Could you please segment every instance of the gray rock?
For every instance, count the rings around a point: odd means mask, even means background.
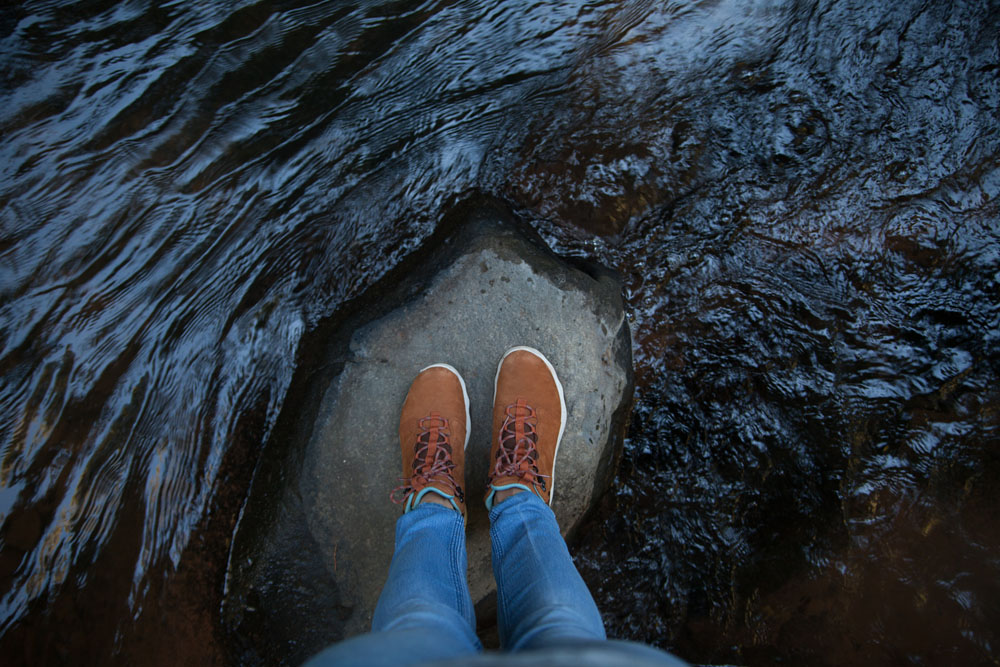
[[[604,268],[571,264],[549,252],[530,230],[520,228],[500,204],[482,197],[467,203],[447,218],[438,247],[415,254],[411,278],[390,277],[390,290],[328,332],[322,370],[311,374],[300,400],[292,395],[295,418],[285,414],[274,439],[280,440],[256,479],[233,546],[223,620],[246,659],[255,655],[269,662],[299,661],[330,641],[367,631],[393,553],[394,525],[401,511],[387,495],[399,482],[398,413],[410,383],[421,368],[440,361],[456,366],[465,379],[471,401],[471,435],[466,455],[468,506],[469,585],[481,623],[495,613],[487,515],[482,502],[486,481],[493,379],[500,356],[513,345],[529,345],[542,351],[554,365],[564,386],[569,418],[559,456],[553,507],[564,535],[571,533],[607,488],[617,463],[632,393],[630,338],[618,280]]]

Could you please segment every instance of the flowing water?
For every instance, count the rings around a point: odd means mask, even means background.
[[[310,362],[309,333],[421,246],[450,204],[472,189],[503,196],[562,254],[593,258],[620,271],[625,281],[637,370],[636,403],[619,477],[573,552],[613,635],[649,641],[694,661],[757,664],[995,664],[1000,650],[1000,272],[1000,3],[994,1],[560,1],[492,0],[159,3],[82,1],[26,2],[0,9],[0,644],[6,664],[118,661],[134,664],[227,663],[217,627],[226,551],[254,467],[297,369]]]

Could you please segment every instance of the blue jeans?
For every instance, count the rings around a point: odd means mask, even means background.
[[[474,612],[466,577],[465,525],[458,511],[424,502],[397,520],[396,545],[387,580],[376,607],[371,633],[339,642],[313,657],[308,665],[412,665],[475,654],[483,650],[476,634]],[[551,509],[534,493],[522,492],[494,505],[490,513],[493,568],[498,590],[498,624],[502,648],[510,651],[532,650],[605,639],[605,630],[596,604],[574,565]]]
[[[396,521],[396,549],[372,622],[372,632],[336,644],[315,656],[310,664],[365,665],[414,664],[475,653],[484,649],[476,636],[476,621],[466,577],[465,524],[460,513],[433,503],[422,503]],[[494,506],[490,513],[490,537],[493,549],[493,573],[497,581],[497,615],[501,645],[512,652],[570,639],[604,639],[604,625],[594,600],[573,564],[551,509],[534,493],[521,492]]]

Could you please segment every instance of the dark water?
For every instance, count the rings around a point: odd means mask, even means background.
[[[473,188],[507,198],[561,253],[598,259],[624,274],[634,337],[638,387],[628,446],[615,488],[574,551],[613,635],[654,642],[692,660],[758,664],[963,664],[996,662],[1000,649],[1000,176],[1000,2],[539,2],[434,2],[238,3],[38,2],[0,9],[0,586],[0,649],[9,664],[107,661],[156,664],[227,662],[216,630],[226,551],[256,461],[297,369],[309,362],[309,332],[421,245],[451,201]]]

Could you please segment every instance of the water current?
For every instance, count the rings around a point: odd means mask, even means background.
[[[638,389],[625,455],[613,488],[573,550],[612,635],[652,642],[693,661],[753,664],[993,664],[1000,649],[1000,222],[1000,3],[993,1],[732,0],[582,1],[475,0],[197,3],[83,0],[17,3],[0,8],[0,644],[5,664],[228,662],[216,628],[226,551],[251,475],[297,370],[309,361],[309,333],[422,245],[451,203],[474,189],[504,197],[559,253],[598,260],[623,274],[633,339]]]

